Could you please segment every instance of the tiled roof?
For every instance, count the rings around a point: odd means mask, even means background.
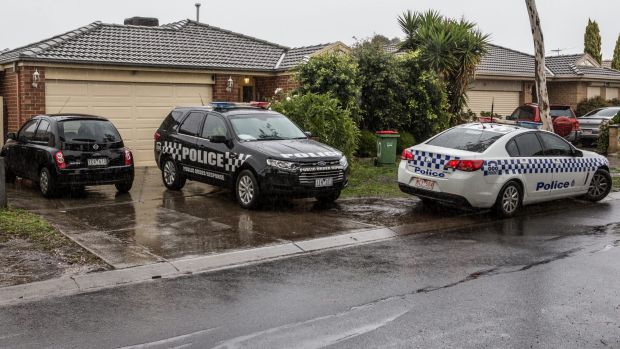
[[[612,61],[613,60],[603,60],[602,62],[602,66],[605,68],[611,69]]]
[[[323,49],[331,45],[332,44],[318,44],[320,45],[309,46],[290,49],[286,54],[282,61],[278,67],[278,69],[289,69],[297,65],[314,53]]]
[[[279,62],[281,68],[290,68],[301,62],[302,57],[326,46],[322,45],[294,49],[216,27],[189,20],[185,20],[156,27],[108,24],[96,22],[55,37],[0,54],[0,64],[20,60],[55,62],[146,66],[160,66],[184,68],[199,68],[268,71],[276,71]]]
[[[476,72],[478,74],[503,75],[508,75],[533,77],[535,68],[534,57],[531,55],[496,45],[490,44],[488,46],[488,53],[483,57],[482,61],[478,66]]]
[[[620,71],[614,70],[600,66],[596,63],[590,64],[584,64],[579,62],[588,61],[589,56],[585,54],[574,54],[570,55],[566,55],[546,57],[546,66],[554,73],[556,77],[563,78],[577,77],[596,78],[620,80]]]

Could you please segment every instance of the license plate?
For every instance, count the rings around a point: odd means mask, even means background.
[[[315,187],[329,187],[333,186],[333,178],[317,178],[319,179],[315,179]]]
[[[421,189],[430,190],[434,190],[434,189],[436,182],[429,180],[424,179],[416,178],[414,182],[414,186]]]
[[[91,158],[87,160],[87,163],[89,167],[98,167],[107,166],[108,162],[108,159],[106,158]]]
[[[588,129],[584,129],[583,132],[583,134],[591,135],[593,132],[593,131]]]

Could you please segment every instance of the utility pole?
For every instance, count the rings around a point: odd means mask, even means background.
[[[529,16],[533,38],[535,51],[535,77],[538,99],[538,104],[541,115],[542,129],[553,132],[553,125],[550,113],[549,100],[546,81],[545,64],[545,58],[544,41],[540,23],[540,19],[536,7],[535,0],[525,0]]]

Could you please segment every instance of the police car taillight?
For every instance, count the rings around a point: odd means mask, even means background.
[[[132,154],[130,150],[126,148],[124,148],[124,163],[127,167],[128,166],[133,164],[133,159]]]
[[[159,141],[161,136],[159,132],[155,132],[154,135],[154,139],[155,141]]]
[[[413,160],[413,154],[410,150],[406,149],[404,149],[402,153],[401,158],[403,160]]]
[[[451,169],[463,171],[468,172],[473,172],[479,170],[482,166],[484,162],[483,160],[449,160],[444,167],[446,169]]]
[[[65,169],[67,165],[65,161],[63,153],[60,151],[59,151],[55,153],[54,159],[56,164],[59,169]]]

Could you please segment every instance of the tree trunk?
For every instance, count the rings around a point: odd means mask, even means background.
[[[540,21],[536,7],[535,0],[525,0],[529,15],[535,50],[535,76],[539,107],[543,130],[553,131],[553,123],[550,114],[549,101],[547,89],[545,69],[545,55],[543,34],[540,25]]]

